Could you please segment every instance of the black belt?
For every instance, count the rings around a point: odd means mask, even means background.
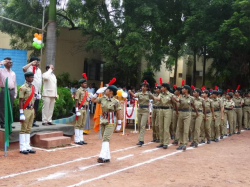
[[[140,108],[147,108],[149,107],[145,105],[141,105],[141,106],[138,107]]]
[[[243,108],[240,106],[235,106],[235,108]]]
[[[212,112],[210,111],[206,111],[207,114]]]
[[[227,108],[224,109],[227,110],[231,110],[233,109]]]
[[[202,111],[202,110],[197,110],[197,112],[203,112]],[[195,110],[192,110],[192,112],[196,112]]]
[[[160,109],[162,107],[158,106],[153,106],[153,109]]]
[[[161,109],[171,109],[171,107],[166,107],[162,106]]]
[[[28,106],[24,109],[33,109],[35,107],[32,106]]]
[[[89,105],[82,105],[80,109],[82,110],[85,109],[86,110],[88,106]],[[79,105],[80,107],[80,104]]]
[[[16,89],[14,88],[8,88],[10,91]],[[5,89],[5,87],[0,87],[3,89]]]
[[[178,111],[185,112],[190,112],[190,109],[178,109]]]
[[[214,112],[220,111],[220,109],[214,109]]]

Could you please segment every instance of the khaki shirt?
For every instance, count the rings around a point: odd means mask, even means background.
[[[79,104],[80,105],[85,96],[85,91],[88,91],[85,89],[81,87],[77,90],[77,91],[75,95],[75,99],[78,100]],[[87,92],[87,96],[85,101],[83,105],[88,105],[89,103],[88,98],[90,97],[90,93],[88,92]]]
[[[210,111],[211,113],[211,108],[215,108],[214,107],[213,103],[211,99],[207,98],[206,101],[204,98],[204,105],[207,113],[208,112]]]
[[[244,103],[244,100],[240,97],[233,97],[232,101],[233,100],[235,104],[235,106],[240,107],[241,107],[240,104]]]
[[[180,103],[181,102],[175,102],[177,101],[173,100],[173,103],[177,103],[176,104],[179,109]],[[178,99],[182,98],[181,97],[181,95],[177,96],[177,95],[172,96]],[[175,108],[173,109],[176,110]],[[175,105],[173,106],[175,107]]]
[[[32,88],[31,89],[32,84],[28,85],[30,84],[26,83],[22,85],[19,89],[19,98],[23,99],[23,104],[24,104],[31,94]],[[34,106],[35,99],[33,98],[35,97],[33,97],[28,106],[30,106],[28,107]]]
[[[232,99],[228,100],[228,98],[224,103],[224,107],[227,108],[231,107],[232,105],[234,108],[235,104],[234,101]]]
[[[150,97],[154,97],[153,96],[150,92],[146,91],[145,93],[141,92],[136,93],[135,95],[138,99],[138,101],[139,105],[144,106],[148,106],[149,104]]]
[[[112,113],[113,117],[116,115],[113,113],[117,111],[122,109],[121,108],[119,101],[113,97],[112,98],[108,98],[105,94],[103,97],[98,97],[97,99],[97,103],[100,103],[101,105],[102,110],[103,114],[101,117],[100,124],[102,124],[109,123],[109,119],[108,118],[110,113]]]
[[[212,100],[213,104],[214,108],[213,106],[214,110],[220,110],[220,109],[222,105],[221,99],[217,98],[215,99],[213,98]]]
[[[195,98],[197,97],[193,97],[194,103],[195,108],[198,110],[203,111],[203,109],[204,99],[201,97]]]
[[[244,104],[246,105],[250,105],[250,97],[245,97],[244,100]]]
[[[153,101],[153,106],[160,106],[160,101],[154,100]],[[160,94],[155,94],[157,93],[153,94],[154,97],[158,97],[159,95]]]
[[[161,105],[161,106],[170,107],[172,107],[172,100],[173,94],[168,91],[165,93],[161,92],[159,96],[161,99],[160,101]]]
[[[178,108],[181,109],[191,109],[191,104],[195,103],[194,102],[193,98],[189,95],[185,96],[186,95],[181,95],[179,102],[180,104]]]

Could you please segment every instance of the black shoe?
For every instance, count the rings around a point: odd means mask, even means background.
[[[218,140],[216,137],[215,142],[219,142],[219,138]]]
[[[232,136],[231,132],[228,136]]]
[[[56,125],[54,123],[50,122],[48,122],[48,125]]]
[[[241,134],[240,130],[239,132],[238,130],[237,134]]]
[[[84,144],[80,141],[81,142],[75,142],[75,144],[82,145]]]
[[[215,139],[211,139],[213,140],[209,140],[211,141],[215,141]]]
[[[27,150],[27,152],[33,154],[37,152],[34,150]]]
[[[193,147],[195,143],[196,142],[192,142],[190,145],[190,147]]]
[[[158,139],[154,142],[159,143],[161,141]]]
[[[12,129],[15,129],[15,126],[12,126]]]
[[[38,125],[34,123],[33,123],[32,127],[39,127],[39,125]]]
[[[204,144],[205,142],[203,139],[200,143],[200,144]]]
[[[28,154],[29,152],[25,150],[24,151],[20,151],[21,154]]]
[[[106,163],[110,162],[110,159],[106,159],[99,157],[97,160],[98,163]]]
[[[236,134],[234,131],[233,134]]]
[[[194,147],[197,148],[198,147],[198,143],[194,143]]]
[[[168,147],[168,145],[164,145],[163,148],[163,149],[167,149]]]
[[[174,136],[171,136],[171,140],[175,139],[174,138]]]
[[[224,136],[229,136],[226,134],[224,134]]]
[[[208,139],[207,144],[210,144],[212,142],[209,140]]]
[[[136,145],[142,146],[144,143],[143,141],[139,141]]]
[[[162,148],[163,146],[163,144],[161,144],[155,147],[159,148]]]
[[[175,141],[171,143],[174,145],[178,145],[178,141]]]
[[[81,141],[82,144],[87,144],[87,142]]]
[[[224,138],[223,134],[221,137],[220,135],[220,139],[223,139]]]
[[[250,130],[250,127],[247,129]]]
[[[182,150],[182,147],[184,146],[180,146],[176,149],[178,150]]]
[[[154,139],[150,142],[156,142],[156,139]]]
[[[244,128],[244,130],[247,130],[247,128]]]
[[[186,151],[186,146],[182,146],[182,150],[185,151]]]

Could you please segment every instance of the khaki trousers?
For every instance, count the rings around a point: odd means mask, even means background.
[[[111,135],[112,135],[116,125],[112,123],[113,124],[108,124],[108,123],[106,124],[101,124],[101,128],[102,140],[104,142],[109,142],[111,137]]]
[[[188,141],[188,136],[190,124],[191,118],[191,112],[179,112],[178,123],[177,128],[179,132],[180,145],[183,146],[183,145],[187,145]]]
[[[217,139],[219,139],[220,135],[220,131],[221,115],[221,111],[218,111],[214,112],[216,119],[214,120],[212,120],[211,125],[211,138],[212,140]]]
[[[204,117],[203,113],[199,112],[199,116],[196,115],[196,112],[192,112],[191,117],[190,127],[191,133],[191,137],[193,141],[194,142],[198,144],[199,143],[200,131],[201,126],[203,119],[203,115]]]
[[[35,115],[34,109],[24,109],[24,113],[25,119],[22,123],[21,121],[21,129],[20,134],[30,134],[33,123],[34,117],[35,116],[34,113]]]
[[[160,143],[164,145],[168,145],[169,144],[170,128],[171,121],[172,117],[173,111],[172,109],[160,109],[159,126]]]
[[[159,134],[159,113],[160,109],[153,109],[152,114],[151,120],[152,124],[153,134],[153,140],[157,140],[160,139]]]
[[[237,125],[238,127],[238,132],[240,132],[242,128],[242,114],[243,116],[242,108],[234,108],[234,124],[233,129],[235,133],[236,127]]]
[[[211,129],[212,115],[213,114],[210,113],[206,114],[207,120],[204,119],[201,125],[201,140],[205,141],[205,137],[207,140],[210,140],[211,136]]]
[[[42,116],[42,122],[45,123],[52,122],[52,117],[54,109],[55,99],[54,97],[45,97],[41,98],[43,99]]]
[[[82,114],[79,116],[78,115],[78,120],[76,120],[75,129],[84,130],[84,128],[86,124],[86,110],[80,110],[78,111]]]
[[[145,130],[149,115],[148,111],[146,112],[138,112],[137,118],[138,120],[138,124],[139,134],[138,141],[144,141]]]
[[[244,126],[245,128],[249,128],[250,126],[250,106],[244,106],[243,110],[244,114]]]
[[[179,132],[177,127],[178,125],[178,120],[179,114],[176,114],[176,111],[173,110],[173,120],[172,118],[173,124],[172,122],[174,129],[175,127],[174,134],[174,141],[179,141]]]
[[[228,120],[229,126],[229,132],[231,135],[234,131],[233,130],[233,125],[234,111],[232,110],[224,110],[224,122],[226,125]],[[227,131],[226,132],[227,134]]]

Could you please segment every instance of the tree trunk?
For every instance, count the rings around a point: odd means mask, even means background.
[[[50,0],[49,11],[49,22],[47,30],[46,43],[47,43],[46,50],[46,65],[47,65],[51,64],[55,66],[56,47],[56,26],[57,28],[56,21],[56,0]]]
[[[205,84],[205,80],[206,68],[206,46],[204,46],[203,60],[203,73],[202,82],[202,86],[206,85]]]
[[[174,76],[174,84],[176,84],[177,80],[176,82],[177,76],[178,62],[178,53],[177,51],[175,58],[175,63]]]
[[[194,57],[193,70],[192,83],[192,85],[196,86],[196,48],[194,51]]]

